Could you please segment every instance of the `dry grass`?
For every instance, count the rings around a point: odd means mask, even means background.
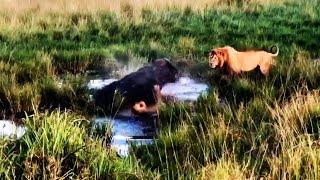
[[[274,109],[270,109],[273,116],[276,120],[275,128],[279,136],[279,139],[283,142],[282,145],[291,146],[296,142],[298,136],[307,133],[307,129],[306,125],[312,120],[311,116],[315,114],[318,115],[319,107],[319,91],[314,91],[305,95],[300,91],[287,103],[283,106],[277,104]]]
[[[20,13],[31,9],[35,9],[41,12],[95,12],[100,10],[104,10],[113,11],[119,13],[122,7],[128,4],[133,7],[134,12],[138,12],[144,8],[150,8],[154,10],[159,10],[168,8],[172,7],[179,8],[183,8],[190,7],[195,10],[198,10],[214,6],[221,4],[232,4],[236,2],[240,2],[249,4],[252,3],[263,3],[261,4],[277,3],[278,4],[284,2],[284,0],[202,0],[198,1],[192,0],[116,0],[75,0],[2,0],[0,7],[0,11],[6,11],[12,13]]]
[[[37,23],[40,18],[47,17],[48,13],[69,14],[75,13],[96,14],[103,11],[113,12],[117,15],[123,16],[124,18],[137,20],[140,15],[141,15],[142,9],[150,9],[153,11],[162,11],[168,9],[173,9],[201,11],[208,8],[211,9],[224,9],[226,8],[231,10],[236,8],[238,4],[242,4],[245,9],[252,7],[251,3],[262,4],[281,4],[286,1],[292,1],[290,0],[200,0],[196,1],[192,0],[2,0],[0,4],[0,28],[11,27],[11,31],[15,29],[21,29],[21,25],[26,23],[26,21],[31,21],[31,25]],[[32,30],[33,26],[26,28]],[[310,11],[311,16],[315,14]]]
[[[247,177],[246,173],[246,169],[237,163],[234,159],[222,157],[223,158],[219,159],[217,163],[213,164],[210,163],[201,169],[196,179],[201,180],[211,179],[214,180],[225,179],[232,180],[249,179],[247,178],[253,179],[253,177]]]
[[[279,156],[274,156],[268,160],[270,167],[271,171],[268,177],[270,179],[288,179],[289,176],[292,179],[319,179],[319,174],[320,170],[319,165],[320,160],[319,157],[320,150],[319,149],[319,144],[317,143],[309,136],[305,134],[305,135],[299,137],[293,146],[286,147],[282,149]]]

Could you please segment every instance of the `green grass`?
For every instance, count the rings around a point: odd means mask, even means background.
[[[212,73],[207,65],[207,56],[212,47],[231,45],[239,50],[252,49],[268,49],[276,43],[280,48],[280,56],[278,60],[279,68],[284,67],[279,76],[286,76],[286,67],[295,63],[295,56],[302,51],[306,53],[307,58],[316,58],[320,56],[318,39],[320,38],[320,22],[319,17],[320,11],[311,4],[318,2],[314,0],[306,3],[301,3],[294,1],[288,1],[285,5],[269,4],[253,4],[249,7],[245,6],[223,6],[217,9],[209,8],[200,11],[173,9],[154,11],[145,8],[138,17],[132,21],[111,12],[102,12],[90,14],[47,13],[41,16],[36,12],[29,11],[23,12],[15,19],[11,19],[4,15],[0,17],[1,22],[0,29],[0,60],[4,63],[9,63],[8,66],[17,66],[22,67],[16,81],[22,84],[41,79],[49,75],[49,79],[54,79],[53,75],[70,73],[75,74],[84,74],[87,70],[100,69],[106,69],[106,64],[115,60],[122,61],[128,61],[129,56],[145,57],[149,60],[162,57],[170,57],[175,63],[186,62],[188,69],[193,69],[192,74],[214,81],[217,81],[209,75]],[[273,78],[274,81],[283,81],[285,77]],[[277,86],[281,86],[282,82],[277,82]],[[295,79],[299,74],[292,75]],[[238,86],[231,82],[232,86]]]
[[[222,4],[218,7],[210,7],[200,10],[172,8],[160,10],[144,9],[139,14],[127,19],[125,15],[134,12],[129,6],[120,14],[103,11],[98,13],[49,13],[41,15],[31,11],[20,14],[15,25],[4,13],[0,18],[0,113],[22,114],[26,111],[34,111],[35,115],[24,120],[29,131],[19,140],[0,140],[0,176],[7,179],[18,178],[32,178],[53,179],[57,178],[102,179],[110,178],[155,179],[243,179],[248,178],[293,179],[319,179],[319,126],[320,108],[319,98],[320,66],[315,66],[312,60],[320,57],[320,11],[317,7],[318,0],[305,1],[289,0],[279,4],[235,3],[229,6]],[[114,62],[118,62],[132,66],[137,62],[143,62],[159,57],[169,57],[175,65],[197,77],[201,78],[210,84],[210,91],[193,104],[178,103],[167,105],[162,105],[159,114],[161,125],[159,137],[153,145],[133,147],[131,155],[127,158],[121,159],[110,148],[106,142],[110,141],[110,128],[106,135],[93,131],[85,117],[76,114],[88,115],[94,111],[89,101],[89,93],[85,85],[86,71],[100,69],[111,73]],[[214,47],[230,45],[239,50],[252,49],[269,49],[274,43],[280,47],[280,54],[268,77],[263,77],[255,72],[246,73],[241,76],[230,77],[217,70],[210,69],[207,64],[209,51]],[[65,112],[53,109],[60,108],[70,110]]]
[[[121,159],[117,157],[115,152],[108,148],[109,144],[104,144],[105,140],[96,136],[91,136],[91,129],[89,126],[89,122],[82,117],[70,112],[62,112],[58,110],[53,112],[41,115],[36,113],[32,118],[27,118],[25,122],[27,130],[26,134],[19,140],[13,141],[6,139],[1,139],[0,157],[0,176],[3,178],[27,178],[47,179],[68,178],[91,179],[100,179],[120,177],[125,178],[130,178],[149,177],[151,174],[139,172],[133,160],[128,159]]]

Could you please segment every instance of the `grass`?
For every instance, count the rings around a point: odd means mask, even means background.
[[[0,75],[1,79],[0,94],[0,102],[1,116],[13,114],[17,115],[19,117],[23,117],[26,111],[28,113],[36,109],[46,109],[50,108],[52,109],[60,107],[63,108],[69,108],[76,111],[80,106],[84,107],[89,106],[89,96],[87,93],[87,88],[82,77],[66,75],[64,78],[59,78],[53,74],[51,63],[42,58],[42,59],[31,62],[12,63],[1,61],[0,64]],[[86,109],[90,111],[90,107]]]
[[[27,130],[26,134],[19,140],[13,141],[6,139],[1,140],[2,147],[0,151],[1,155],[0,176],[3,178],[24,178],[28,179],[32,178],[47,179],[71,178],[90,179],[100,179],[118,177],[128,178],[149,177],[148,173],[138,172],[134,163],[129,159],[119,159],[114,151],[112,151],[103,143],[103,138],[99,138],[91,135],[86,131],[90,131],[89,122],[82,117],[70,112],[57,110],[50,113],[46,113],[42,115],[36,113],[33,117],[26,118],[25,122]]]
[[[5,64],[25,67],[15,81],[21,81],[21,85],[40,79],[56,79],[55,75],[68,74],[82,74],[89,70],[100,69],[107,71],[106,64],[116,61],[125,62],[130,56],[147,58],[149,60],[162,57],[169,57],[177,64],[183,62],[195,70],[191,74],[208,79],[213,79],[207,65],[207,55],[211,48],[228,44],[240,50],[254,48],[267,49],[274,44],[278,44],[281,55],[278,59],[280,68],[288,66],[298,53],[302,52],[312,59],[319,57],[319,44],[317,40],[320,34],[319,28],[319,11],[311,5],[318,2],[314,0],[302,4],[295,1],[275,1],[271,3],[263,3],[252,1],[241,4],[236,3],[231,5],[221,3],[217,8],[206,8],[198,10],[187,7],[161,8],[155,12],[146,6],[140,10],[140,14],[135,13],[135,5],[128,3],[120,12],[98,11],[94,13],[45,11],[29,11],[25,10],[11,16],[4,12],[0,18],[0,58]],[[19,92],[11,93],[15,98],[4,96],[9,99],[19,99]],[[128,14],[135,14],[136,17],[130,20]],[[8,10],[7,6],[2,6],[3,11]],[[31,106],[22,109],[27,111]],[[47,70],[43,72],[39,72],[43,68]],[[52,102],[43,102],[44,105]],[[286,17],[292,17],[289,21]],[[40,86],[41,82],[34,86]],[[2,101],[6,102],[3,96]]]
[[[248,5],[256,3],[263,4],[283,4],[284,1],[280,0],[269,0],[265,1],[261,0],[230,0],[226,1],[218,0],[204,0],[197,2],[189,0],[181,0],[183,1],[175,0],[166,0],[162,1],[158,0],[147,1],[143,0],[142,1],[130,0],[115,1],[109,0],[96,0],[92,1],[78,0],[70,0],[72,1],[64,0],[55,1],[43,0],[44,1],[36,0],[25,1],[21,0],[15,0],[11,1],[6,1],[2,3],[1,8],[2,10],[7,11],[12,14],[18,14],[22,12],[35,10],[44,13],[52,12],[67,13],[79,12],[94,13],[98,11],[109,11],[121,14],[121,13],[125,12],[125,9],[131,9],[135,14],[139,14],[142,9],[147,8],[157,10],[161,10],[169,8],[189,8],[193,10],[201,10],[208,7],[220,6],[225,4],[232,5],[243,4]]]
[[[122,178],[145,179],[256,179],[260,178],[277,179],[319,179],[319,105],[320,67],[314,65],[312,60],[319,58],[320,12],[316,5],[319,1],[276,0],[264,1],[257,0],[224,2],[214,0],[204,1],[152,1],[152,3],[129,1],[114,2],[102,1],[24,1],[6,1],[1,5],[0,28],[0,102],[1,117],[5,114],[16,114],[33,111],[34,116],[24,118],[28,131],[20,140],[0,139],[0,178],[36,178],[47,179],[68,178],[91,179]],[[116,63],[127,64],[129,69],[124,68],[120,74],[134,70],[136,65],[158,57],[169,57],[175,65],[210,84],[210,91],[193,104],[179,103],[161,106],[160,113],[161,126],[159,137],[153,145],[133,147],[129,158],[119,158],[109,146],[111,134],[110,129],[93,131],[85,117],[94,111],[89,101],[89,92],[85,86],[86,72],[96,70],[111,74]],[[239,77],[230,77],[217,70],[210,69],[207,64],[208,53],[212,47],[231,45],[240,50],[251,49],[267,49],[275,43],[280,47],[280,53],[275,66],[268,77],[263,77],[256,72],[246,73]],[[47,8],[51,2],[52,9]]]

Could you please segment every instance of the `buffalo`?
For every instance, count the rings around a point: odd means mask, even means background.
[[[164,84],[177,81],[178,75],[178,70],[170,63],[168,59],[164,58],[160,59],[157,59],[151,62],[150,64],[143,67],[134,72],[127,75],[123,78],[108,85],[97,91],[94,97],[95,105],[99,107],[105,113],[116,114],[120,110],[127,108],[130,108],[134,114],[141,114],[145,113],[154,112],[157,110],[157,105],[159,101],[163,97],[161,93],[161,89]]]

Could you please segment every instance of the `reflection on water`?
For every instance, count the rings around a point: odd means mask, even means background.
[[[122,117],[120,118],[113,118],[115,119],[107,118],[97,118],[95,121],[95,125],[102,126],[108,123],[112,124],[112,132],[113,134],[111,143],[111,147],[112,147],[117,151],[119,155],[123,156],[127,156],[129,151],[129,147],[130,143],[134,143],[138,145],[144,144],[148,144],[153,142],[154,130],[153,126],[150,125],[150,123],[146,123],[145,121],[141,121],[133,117]]]
[[[25,132],[26,130],[25,126],[17,125],[12,121],[8,120],[0,120],[0,137],[18,138],[21,138]]]

